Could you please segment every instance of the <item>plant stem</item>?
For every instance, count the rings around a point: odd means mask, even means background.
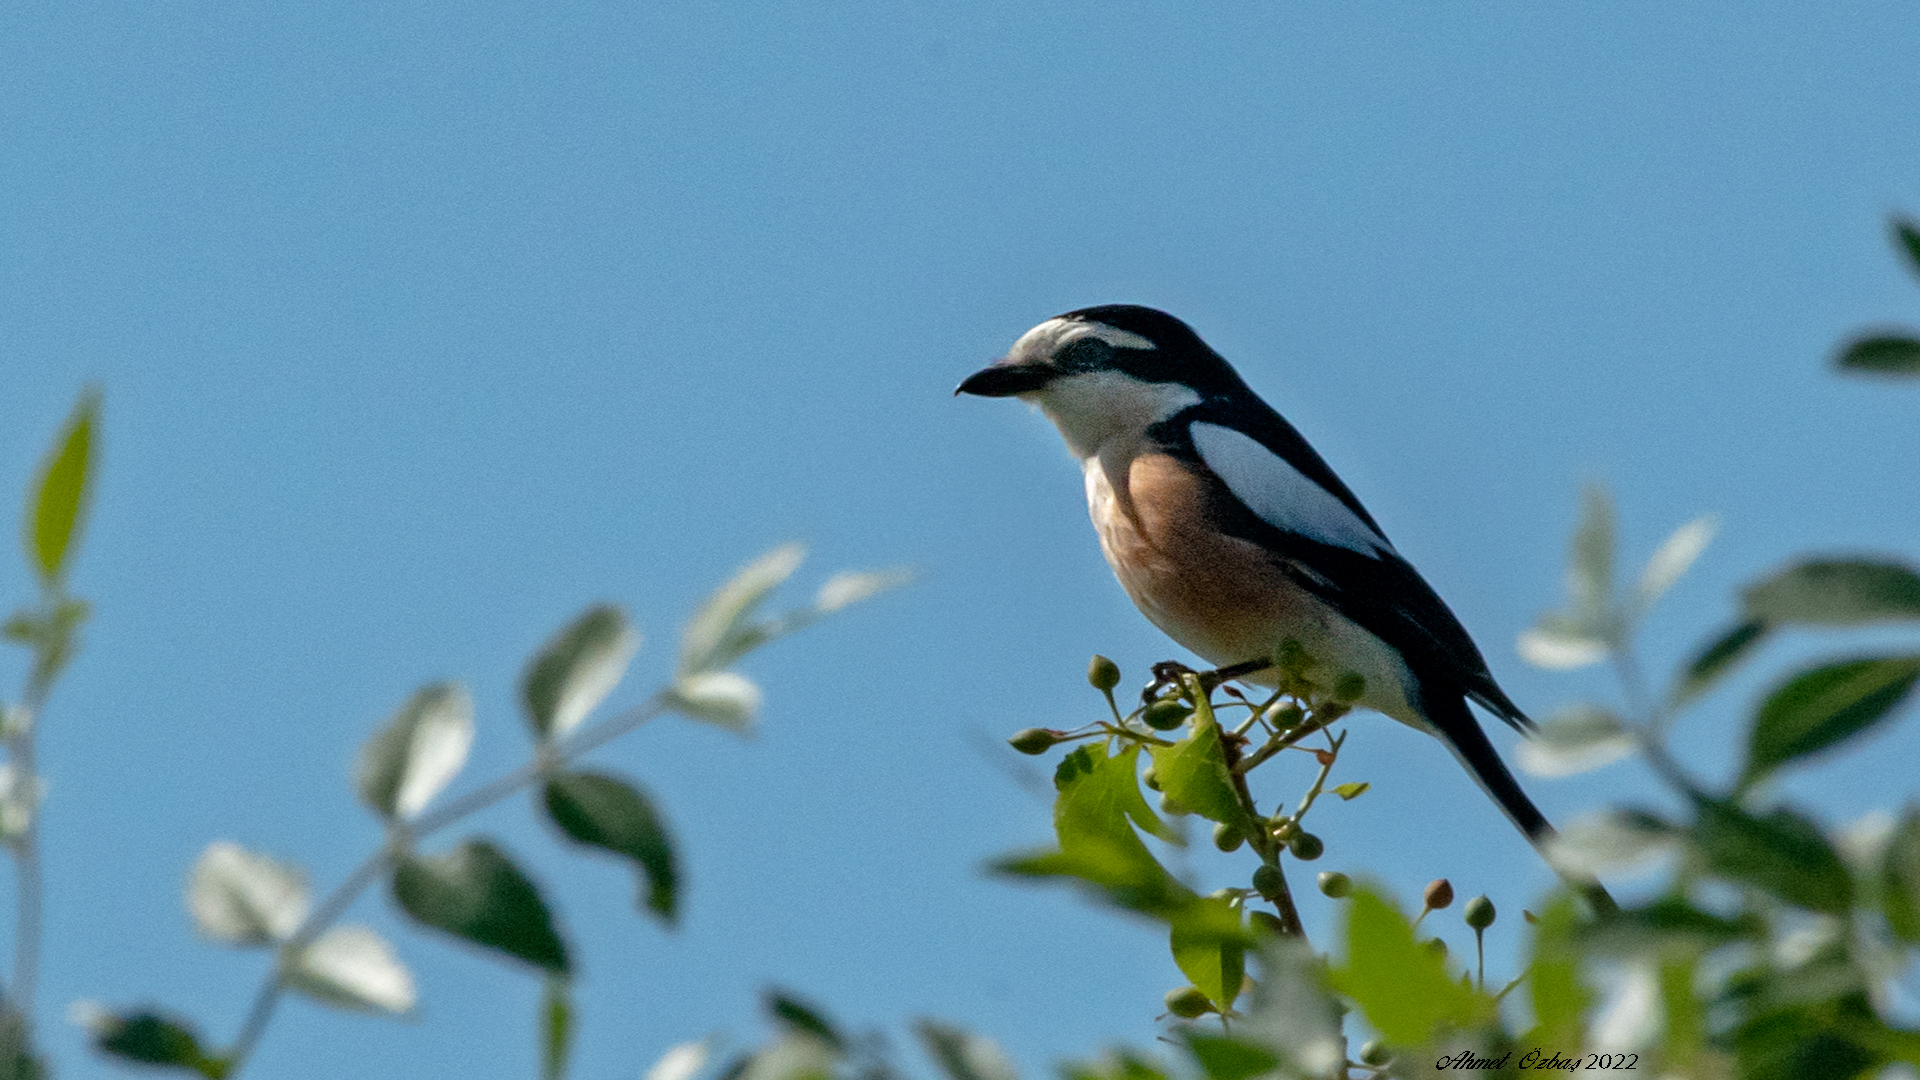
[[[8,751],[12,761],[17,797],[22,798],[27,808],[27,819],[20,835],[13,843],[17,885],[15,958],[12,986],[12,1006],[24,1028],[30,1029],[34,1006],[43,923],[43,880],[38,849],[39,806],[34,733],[51,689],[50,666],[37,657],[33,672],[28,681],[19,729],[8,734]],[[42,651],[60,648],[57,643],[42,642],[37,647]]]
[[[276,962],[259,988],[241,1030],[226,1057],[227,1077],[237,1076],[263,1036],[284,991],[287,968],[298,961],[301,952],[329,928],[367,888],[382,877],[394,861],[416,842],[533,785],[549,772],[640,727],[667,710],[671,694],[661,690],[631,709],[574,733],[526,765],[477,788],[409,824],[397,823],[390,828],[386,844],[365,860],[315,908],[279,949]]]
[[[1284,874],[1279,865],[1279,848],[1257,807],[1246,781],[1245,772],[1237,763],[1238,741],[1222,737],[1220,742],[1232,788],[1246,822],[1247,842],[1265,863],[1275,869],[1278,886],[1271,894],[1260,894],[1276,908],[1283,933],[1306,940],[1304,928]],[[1202,685],[1197,676],[1188,675],[1188,691],[1193,694],[1197,714],[1203,711],[1218,731],[1218,721],[1212,717],[1210,695],[1200,692]]]
[[[1337,737],[1329,736],[1329,750],[1312,785],[1293,815],[1296,825],[1323,792],[1324,786],[1346,737],[1344,732]]]

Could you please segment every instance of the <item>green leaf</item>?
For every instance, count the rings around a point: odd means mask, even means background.
[[[227,1074],[229,1065],[223,1058],[208,1053],[189,1021],[155,1011],[145,1010],[122,1015],[95,1010],[83,1020],[92,1035],[96,1049],[110,1056],[141,1064],[176,1068],[218,1080]]]
[[[1723,676],[1733,670],[1763,642],[1769,629],[1765,621],[1751,620],[1735,626],[1701,648],[1676,679],[1669,693],[1669,700],[1676,708],[1689,702],[1703,693]]]
[[[30,1029],[19,1012],[0,1006],[0,1080],[47,1080],[51,1074],[46,1062],[33,1048]]]
[[[602,604],[588,609],[545,644],[530,664],[523,681],[522,698],[538,738],[546,740],[564,737],[601,703],[623,677],[641,641],[622,610],[615,606]]]
[[[1920,944],[1920,810],[1910,804],[1904,811],[1887,847],[1884,858],[1882,903],[1889,927],[1898,938],[1911,944]]]
[[[1017,1075],[1011,1061],[1000,1047],[991,1040],[959,1027],[928,1019],[920,1019],[914,1023],[914,1029],[927,1053],[947,1080],[1017,1080]]]
[[[42,466],[27,506],[25,537],[28,557],[44,587],[54,587],[62,576],[73,542],[82,528],[88,501],[93,432],[100,404],[99,390],[91,388],[84,391]]]
[[[1772,693],[1760,708],[1751,737],[1740,786],[1747,787],[1784,764],[1828,748],[1885,720],[1920,678],[1920,656],[1855,660],[1821,667],[1797,675]]]
[[[1692,796],[1698,816],[1693,832],[1693,843],[1704,856],[1709,869],[1720,877],[1761,888],[1788,902],[1813,911],[1842,915],[1852,903],[1853,881],[1833,847],[1810,821],[1787,809],[1778,809],[1764,817],[1753,816],[1733,803],[1701,795]]]
[[[231,842],[217,841],[207,846],[190,872],[186,903],[199,931],[213,939],[236,946],[265,946],[290,939],[306,916],[308,899],[305,875],[299,868],[248,851]]]
[[[642,879],[641,904],[670,925],[676,921],[679,872],[673,845],[662,819],[646,795],[625,781],[602,773],[577,772],[556,774],[544,785],[545,803],[550,818],[571,840],[600,848],[632,860]]]
[[[1186,735],[1172,746],[1152,746],[1151,752],[1158,781],[1166,797],[1184,809],[1213,821],[1235,825],[1245,825],[1247,816],[1236,794],[1222,744],[1219,726],[1210,707],[1203,703],[1195,711]]]
[[[1581,929],[1580,938],[1592,956],[1641,957],[1667,952],[1690,952],[1698,955],[1740,941],[1764,939],[1765,925],[1749,912],[1730,918],[1701,910],[1682,897],[1668,895],[1643,907],[1618,909],[1598,924]]]
[[[1353,1000],[1388,1044],[1411,1049],[1425,1046],[1436,1036],[1448,1030],[1466,1030],[1484,1021],[1493,1012],[1490,1000],[1447,975],[1444,959],[1417,941],[1411,921],[1389,901],[1365,885],[1356,885],[1349,903],[1345,939],[1347,959],[1331,972],[1334,987]]]
[[[1892,334],[1863,336],[1848,343],[1839,354],[1836,363],[1842,370],[1876,375],[1908,376],[1920,374],[1920,341],[1904,335]]]
[[[1001,859],[992,866],[997,872],[1024,877],[1070,877],[1094,886],[1106,900],[1120,907],[1165,919],[1173,918],[1195,902],[1196,896],[1165,870],[1134,831],[1130,822],[1151,823],[1164,828],[1139,793],[1137,744],[1109,758],[1105,744],[1085,745],[1065,756],[1056,772],[1055,827],[1060,849]]]
[[[1649,559],[1636,583],[1633,595],[1633,613],[1636,618],[1644,615],[1654,604],[1690,567],[1711,541],[1717,530],[1717,520],[1711,515],[1705,515],[1680,527],[1667,538]]]
[[[344,926],[331,929],[302,950],[286,972],[286,984],[324,1003],[341,1008],[399,1013],[411,1012],[417,1000],[412,976],[399,960],[391,945],[368,927]]]
[[[406,856],[397,863],[392,883],[395,898],[405,912],[418,922],[555,973],[566,974],[570,968],[568,952],[534,883],[490,842],[472,838],[443,856]]]
[[[818,1039],[837,1051],[845,1051],[847,1040],[821,1010],[785,990],[774,988],[766,992],[765,1005],[771,1015],[789,1030]]]
[[[1240,910],[1225,898],[1209,896],[1199,898],[1193,908],[1173,923],[1170,938],[1171,951],[1176,964],[1194,986],[1207,996],[1219,1012],[1225,1013],[1239,995],[1245,974],[1244,961],[1246,935]]]
[[[1581,704],[1559,710],[1540,723],[1534,737],[1521,743],[1516,757],[1522,767],[1535,775],[1557,777],[1573,775],[1604,766],[1632,754],[1639,746],[1638,738],[1619,717],[1603,707],[1591,704]]]
[[[1744,612],[1749,620],[1778,625],[1845,627],[1881,621],[1920,619],[1920,574],[1902,562],[1860,559],[1814,559],[1795,564],[1743,591]]]
[[[1068,755],[1056,770],[1055,782],[1058,795],[1055,808],[1056,829],[1067,819],[1075,819],[1076,828],[1090,828],[1116,836],[1134,836],[1127,826],[1128,821],[1167,842],[1180,843],[1180,837],[1150,808],[1141,793],[1138,772],[1139,744],[1131,744],[1117,754],[1108,757],[1105,744],[1086,745]]]
[[[1892,216],[1890,220],[1890,228],[1896,249],[1903,257],[1910,272],[1920,277],[1920,231],[1911,220],[1900,216]]]
[[[1275,1052],[1247,1041],[1189,1026],[1176,1032],[1186,1043],[1209,1080],[1247,1080],[1275,1070],[1281,1059]]]
[[[1585,1018],[1596,1000],[1596,994],[1584,981],[1581,969],[1581,955],[1576,939],[1579,923],[1576,901],[1571,894],[1561,891],[1541,912],[1534,926],[1526,978],[1536,1025],[1526,1038],[1530,1042],[1577,1052],[1584,1042]]]
[[[455,777],[466,762],[474,735],[472,702],[465,689],[454,683],[436,683],[416,691],[393,718],[363,746],[356,760],[355,779],[361,798],[373,810],[388,820],[413,818]]]
[[[772,590],[791,576],[804,558],[804,547],[790,543],[770,551],[737,573],[734,578],[713,592],[684,630],[678,672],[683,677],[725,667],[741,656],[771,639],[778,629],[772,625],[753,621],[759,607]]]
[[[1370,782],[1353,782],[1337,785],[1330,789],[1334,793],[1347,802],[1370,790]]]
[[[541,1012],[542,1047],[542,1080],[563,1080],[567,1072],[574,1032],[574,1012],[571,997],[569,980],[564,977],[549,975],[544,982]]]

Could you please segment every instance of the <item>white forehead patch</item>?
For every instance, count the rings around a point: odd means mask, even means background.
[[[1156,344],[1146,337],[1099,322],[1054,318],[1046,321],[1028,331],[1015,343],[1013,354],[1049,356],[1072,341],[1091,336],[1113,347],[1143,350],[1157,349]]]
[[[1094,337],[1114,347],[1142,350],[1156,349],[1157,345],[1146,337],[1098,322],[1076,322],[1072,324],[1080,333],[1070,334],[1065,340],[1086,336]]]

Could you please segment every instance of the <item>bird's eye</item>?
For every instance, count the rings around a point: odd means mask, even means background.
[[[1114,350],[1110,344],[1098,338],[1089,336],[1079,338],[1067,344],[1058,352],[1057,361],[1060,367],[1070,370],[1092,370],[1110,366]]]

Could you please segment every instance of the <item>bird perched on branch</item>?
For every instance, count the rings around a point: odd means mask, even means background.
[[[1468,707],[1471,701],[1525,734],[1534,724],[1496,683],[1476,645],[1449,608],[1394,547],[1358,499],[1289,423],[1252,391],[1231,366],[1182,321],[1158,310],[1128,304],[1084,308],[1047,320],[1021,336],[1003,359],[963,380],[955,393],[1026,399],[1048,415],[1084,469],[1089,510],[1107,560],[1139,611],[1174,640],[1215,665],[1242,671],[1274,658],[1289,639],[1334,675],[1353,671],[1366,680],[1359,704],[1437,736],[1536,847],[1554,835],[1552,827],[1514,779]],[[1280,672],[1270,665],[1238,676],[1255,684],[1276,685]],[[1598,907],[1613,906],[1603,889],[1591,881],[1578,883]]]

